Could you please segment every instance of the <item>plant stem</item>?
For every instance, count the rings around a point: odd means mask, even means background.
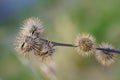
[[[96,50],[108,51],[109,52],[119,53],[120,55],[120,50],[118,49],[113,48],[115,49],[112,48],[96,48]]]
[[[72,44],[61,43],[50,41],[42,38],[38,38],[43,41],[52,43],[53,46],[60,46],[73,47],[78,47]],[[96,50],[98,50],[110,52],[119,53],[120,55],[120,50],[119,49],[111,48],[96,48]]]
[[[78,47],[72,44],[60,43],[52,41],[47,40],[42,38],[38,38],[43,41],[52,43],[53,46],[60,46],[73,47]]]
[[[50,42],[55,46],[60,46],[73,47],[78,47],[72,44],[60,43],[54,42]]]

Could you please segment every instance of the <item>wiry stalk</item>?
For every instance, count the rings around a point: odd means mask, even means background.
[[[50,42],[53,46],[60,46],[73,47],[78,47],[72,44],[60,43],[52,41],[47,40],[42,38],[38,38],[41,40],[46,42]]]
[[[60,43],[54,42],[50,42],[55,46],[61,46],[74,47],[78,47],[72,44]]]
[[[50,41],[42,38],[38,38],[41,40],[46,42],[50,42],[53,46],[60,46],[73,47],[78,47],[72,44],[61,43]],[[119,49],[109,48],[96,48],[96,50],[100,50],[110,52],[119,53],[120,55],[120,50]]]
[[[119,49],[107,48],[96,48],[96,50],[108,51],[109,52],[119,53],[120,55],[120,50]]]

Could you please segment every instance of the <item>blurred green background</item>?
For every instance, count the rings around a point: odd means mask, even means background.
[[[59,42],[68,43],[74,43],[76,36],[80,33],[89,33],[95,36],[96,38],[97,43],[104,42],[108,42],[114,45],[115,47],[120,48],[120,41],[119,43],[120,37],[120,0],[0,0],[0,80],[120,80],[120,59],[119,55],[118,55],[116,63],[112,65],[109,67],[104,67],[99,64],[93,56],[86,58],[78,55],[75,49],[73,48],[60,47],[56,47],[56,52],[52,57],[52,61],[47,65],[40,67],[38,62],[34,60],[30,59],[27,60],[15,54],[17,54],[17,53],[14,49],[14,43],[16,35],[24,19],[31,17],[36,17],[40,18],[43,23],[45,30],[44,35],[47,39]]]

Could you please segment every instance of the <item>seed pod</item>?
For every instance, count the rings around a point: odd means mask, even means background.
[[[25,55],[31,53],[35,54],[36,55],[41,57],[45,56],[49,56],[52,55],[52,54],[54,51],[52,44],[48,41],[44,40],[41,40],[41,35],[39,35],[43,32],[43,28],[40,22],[37,18],[31,18],[27,19],[24,23],[24,24],[19,32],[19,33],[16,40],[16,50],[20,53],[24,54]]]
[[[75,44],[77,47],[76,48],[79,54],[85,56],[90,56],[93,52],[94,54],[95,48],[95,40],[91,35],[87,34],[79,34],[81,35],[77,36]]]
[[[42,24],[42,23],[38,18],[32,17],[27,19],[24,21],[22,28],[21,26],[21,28],[20,32],[23,33],[23,34],[29,36],[27,35],[36,34],[41,35],[41,34],[44,30]]]
[[[97,50],[95,56],[99,63],[100,63],[105,66],[108,66],[115,62],[116,57],[116,53],[102,50]],[[99,45],[99,48],[112,49],[114,48],[109,44],[107,43],[101,43],[103,44]]]

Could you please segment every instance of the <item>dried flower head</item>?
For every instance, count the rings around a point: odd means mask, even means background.
[[[52,44],[48,41],[41,40],[41,32],[43,32],[43,27],[41,25],[40,21],[36,18],[30,18],[25,21],[23,26],[19,32],[19,33],[16,40],[16,50],[21,53],[25,55],[31,53],[36,54],[34,55],[39,55],[41,57],[47,56],[52,54],[54,51]]]
[[[91,35],[87,34],[79,34],[81,35],[77,36],[75,45],[78,46],[76,48],[80,55],[87,56],[92,55],[90,54],[94,53],[95,49],[95,40]]]
[[[112,52],[110,52],[102,50],[98,50],[97,49],[96,54],[95,56],[99,63],[100,63],[105,66],[109,66],[111,64],[115,62],[116,57],[116,53]],[[113,49],[113,48],[110,44],[106,43],[101,43],[103,44],[99,45],[100,48],[109,49]]]
[[[40,39],[35,38],[33,35],[29,36],[23,36],[21,35],[17,37],[16,44],[16,49],[21,53],[26,54],[34,50],[36,51],[40,49],[41,47],[42,46],[40,41],[38,40]]]
[[[54,47],[53,49],[53,43],[52,45],[50,41],[45,42],[47,41],[41,41],[41,46],[42,44],[41,50],[38,51],[40,52],[34,52],[34,54],[43,58],[44,60],[44,58],[52,55],[55,51]]]
[[[23,24],[23,27],[22,25],[20,32],[22,33],[20,34],[26,35],[27,35],[27,36],[32,34],[36,34],[40,35],[44,30],[41,22],[38,18],[32,17],[27,19],[26,19]]]

